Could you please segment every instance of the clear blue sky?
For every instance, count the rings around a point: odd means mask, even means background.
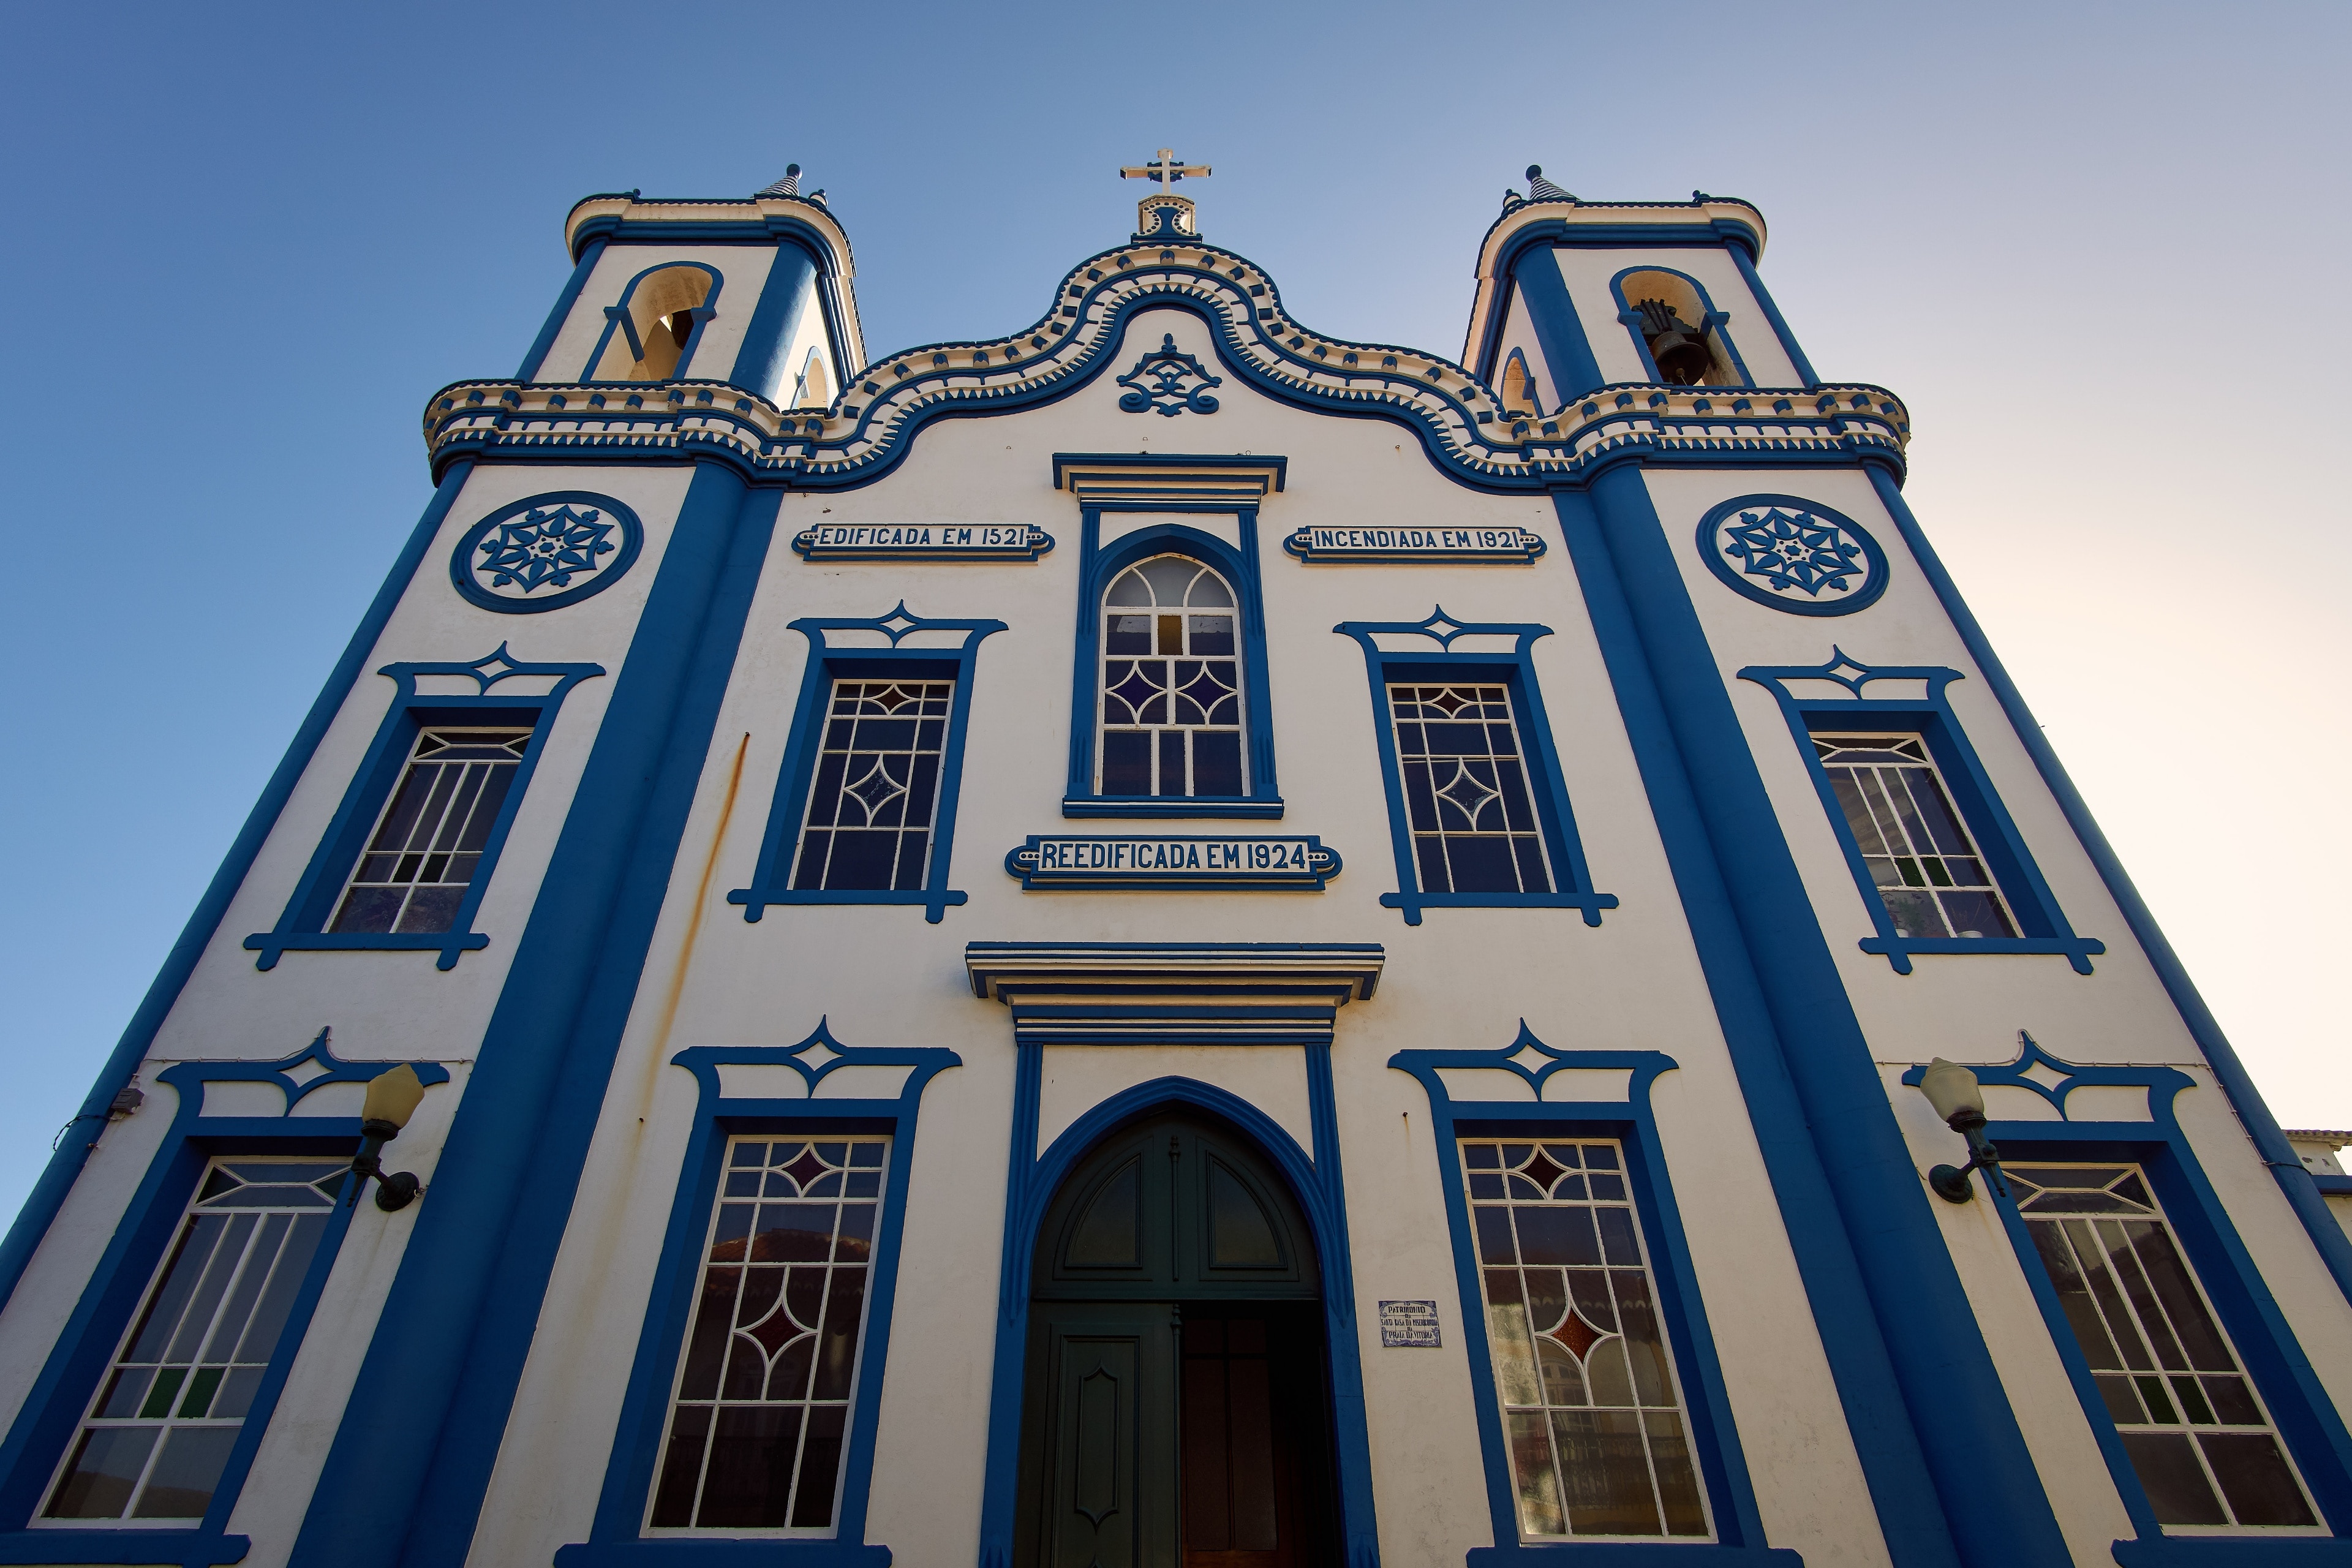
[[[2348,8],[2331,5],[1068,5],[62,6],[14,3],[5,12],[0,296],[12,302],[5,397],[0,879],[0,1213],[12,1212],[128,1017],[429,493],[417,422],[428,393],[457,378],[511,374],[567,273],[560,223],[583,194],[746,195],[799,161],[850,231],[869,347],[996,333],[1034,320],[1065,268],[1129,230],[1134,194],[1112,171],[1165,144],[1218,172],[1196,185],[1204,234],[1268,267],[1300,318],[1333,333],[1460,353],[1476,242],[1528,162],[1583,196],[1679,200],[1697,186],[1757,201],[1773,231],[1762,271],[1822,375],[1889,384],[1916,413],[1911,499],[2285,1124],[2352,1126],[2352,1068],[2336,981],[2352,937],[2352,857],[2343,830],[2352,618],[2340,585],[2347,508],[2332,396],[2345,364]]]

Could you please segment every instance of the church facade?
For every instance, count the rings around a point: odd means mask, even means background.
[[[0,1563],[419,1568],[772,1563],[818,1568],[1505,1568],[1510,1564],[2352,1564],[2351,1180],[2298,1161],[2106,845],[1903,499],[1909,414],[1885,388],[1818,376],[1759,279],[1765,221],[1744,201],[1588,202],[1530,173],[1483,239],[1462,356],[1336,340],[1295,319],[1262,268],[1204,237],[1163,152],[1131,237],[1076,264],[1020,333],[869,354],[842,226],[792,178],[740,201],[592,196],[565,223],[573,271],[517,374],[445,388],[424,413],[434,499],[0,1255]]]

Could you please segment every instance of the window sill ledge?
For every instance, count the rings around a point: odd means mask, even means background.
[[[888,1568],[893,1557],[889,1547],[836,1541],[769,1537],[709,1539],[681,1536],[586,1542],[562,1546],[553,1556],[554,1568],[693,1568],[703,1563],[724,1568],[755,1568],[759,1564],[791,1564],[794,1568]]]
[[[436,933],[323,933],[278,932],[256,933],[244,940],[243,948],[259,952],[256,967],[263,972],[274,968],[284,952],[291,951],[429,951],[440,952],[436,967],[444,971],[455,968],[461,952],[487,948],[490,940],[487,935],[462,931]]]
[[[2099,940],[2075,937],[2052,938],[1996,938],[1923,939],[1880,936],[1864,939],[1858,944],[1862,952],[1887,956],[1896,974],[1911,974],[1915,955],[1979,954],[2053,955],[2066,957],[2078,974],[2092,974],[2091,957],[2105,953],[2105,944]]]
[[[1285,803],[1278,797],[1133,797],[1067,796],[1062,802],[1062,816],[1072,818],[1180,818],[1279,819],[1284,816]]]
[[[247,1536],[212,1533],[199,1530],[125,1527],[101,1530],[46,1528],[0,1531],[0,1564],[176,1564],[183,1568],[215,1568],[244,1560],[252,1543]]]
[[[1598,927],[1601,922],[1601,910],[1618,908],[1620,901],[1616,895],[1587,894],[1423,893],[1403,891],[1381,894],[1381,907],[1401,910],[1408,925],[1419,925],[1424,910],[1459,908],[1570,909],[1581,910],[1586,925]],[[1591,1543],[1579,1543],[1580,1552]],[[1528,1550],[1549,1550],[1538,1545]]]
[[[2352,1564],[2352,1540],[2334,1536],[2281,1535],[2251,1535],[2155,1537],[2113,1542],[2112,1554],[2122,1568],[2306,1568]]]
[[[1656,1542],[1594,1542],[1567,1538],[1556,1543],[1522,1542],[1506,1546],[1469,1549],[1465,1568],[1512,1568],[1513,1563],[1531,1564],[1556,1554],[1581,1568],[1657,1568],[1661,1563],[1688,1563],[1712,1568],[1802,1568],[1803,1558],[1794,1550],[1663,1540]]]
[[[952,889],[927,889],[759,890],[731,889],[726,896],[727,902],[744,907],[746,923],[757,923],[767,907],[794,905],[888,905],[925,907],[928,923],[940,923],[946,907],[965,905],[969,893]]]

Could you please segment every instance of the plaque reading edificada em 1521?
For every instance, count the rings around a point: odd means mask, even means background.
[[[1546,551],[1546,542],[1538,534],[1517,527],[1338,527],[1302,526],[1285,539],[1284,549],[1304,562],[1371,563],[1529,563]]]
[[[793,540],[793,550],[809,561],[922,561],[940,562],[1034,560],[1054,548],[1055,540],[1042,529],[1026,524],[828,524],[803,531]]]
[[[1121,890],[1185,890],[1321,889],[1341,868],[1340,858],[1313,836],[1258,837],[1191,836],[1033,836],[1005,857],[1006,871],[1021,879],[1024,890],[1069,889]]]

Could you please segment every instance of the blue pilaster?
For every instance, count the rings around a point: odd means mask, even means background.
[[[590,241],[583,249],[572,274],[515,375],[518,381],[528,382],[534,380],[602,255],[606,242],[601,237]]]
[[[781,501],[781,491],[752,492],[726,467],[698,464],[496,1008],[477,1050],[477,1065],[289,1561],[299,1568],[454,1568],[464,1563],[664,897]]]
[[[1538,246],[1520,250],[1512,264],[1512,277],[1528,308],[1531,325],[1553,380],[1554,390],[1562,406],[1604,384],[1604,378],[1567,289],[1552,247]]]
[[[786,241],[778,243],[769,272],[749,323],[730,379],[734,384],[781,405],[793,371],[787,358],[816,295],[817,265],[814,258],[798,245]],[[840,373],[845,376],[856,367],[842,366]]]
[[[1854,1014],[1638,467],[1621,463],[1594,477],[1590,501],[1565,493],[1555,500],[1754,1121],[1888,1546],[1897,1568],[1960,1563],[1975,1568],[2068,1564],[2070,1557],[1896,1123]]]

